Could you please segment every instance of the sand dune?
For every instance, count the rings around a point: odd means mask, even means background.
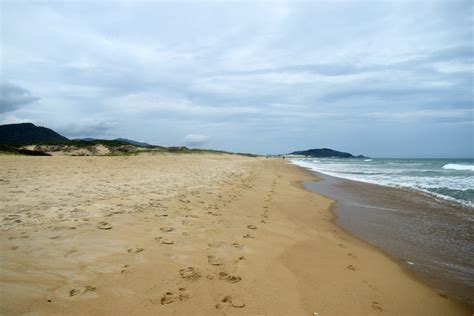
[[[300,181],[311,178],[306,172],[279,159],[250,158],[226,155],[168,155],[164,154],[123,157],[34,157],[0,156],[0,194],[1,206],[0,311],[2,315],[30,314],[35,315],[73,314],[109,315],[234,315],[380,315],[469,315],[464,307],[420,283],[387,256],[348,234],[333,224],[330,208],[333,201],[301,189]]]

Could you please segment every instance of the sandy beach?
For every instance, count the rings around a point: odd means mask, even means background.
[[[331,207],[333,201],[304,189],[302,182],[315,178],[310,173],[281,159],[252,158],[232,155],[190,154],[143,155],[127,157],[42,157],[0,156],[1,243],[0,270],[0,314],[5,315],[243,315],[387,315],[471,315],[466,307],[420,282],[409,272],[385,254],[335,225]]]

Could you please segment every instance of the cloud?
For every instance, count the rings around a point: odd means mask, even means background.
[[[118,126],[117,122],[98,119],[80,119],[75,122],[56,126],[55,129],[63,135],[69,138],[84,138],[89,137],[106,138],[110,138],[111,132]]]
[[[207,135],[195,134],[189,134],[184,137],[183,141],[186,146],[195,147],[199,147],[203,145],[209,141],[209,137]]]
[[[20,86],[10,83],[2,83],[0,86],[0,113],[11,112],[16,110],[22,107],[38,101],[40,99],[37,97],[32,95],[30,91]]]
[[[242,115],[259,113],[261,110],[255,107],[249,106],[237,106],[229,104],[222,104],[214,106],[204,105],[185,97],[176,98],[172,97],[167,97],[160,94],[144,92],[144,93],[129,94],[113,99],[110,106],[130,115],[142,116],[159,115],[163,116],[165,115],[203,117],[208,117],[238,115]]]
[[[9,113],[10,114],[6,114],[2,119],[0,116],[0,124],[12,124],[25,123],[29,123],[34,122],[34,120],[30,118],[22,117],[20,118],[13,114]]]
[[[472,1],[417,1],[374,2],[357,5],[347,1],[281,2],[276,3],[264,1],[250,2],[203,3],[146,1],[138,2],[119,1],[112,4],[75,2],[59,5],[55,2],[7,2],[3,7],[2,21],[7,27],[2,34],[2,68],[2,80],[18,83],[41,95],[41,106],[31,106],[37,99],[31,92],[17,86],[13,94],[2,93],[1,113],[7,112],[10,121],[28,119],[59,130],[70,137],[102,137],[111,135],[170,145],[183,143],[183,135],[212,135],[212,146],[229,150],[284,153],[287,148],[324,145],[350,150],[352,146],[361,146],[354,151],[376,156],[371,147],[353,139],[362,139],[368,144],[378,143],[379,135],[388,135],[387,147],[397,148],[414,137],[399,135],[399,125],[417,135],[423,129],[424,138],[416,140],[420,145],[441,148],[451,155],[457,155],[450,149],[455,142],[466,148],[472,147],[472,133],[465,122],[472,121],[473,84]],[[440,123],[454,125],[448,132],[439,128]],[[204,140],[191,138],[187,142],[199,144]],[[400,155],[412,154],[400,148]]]

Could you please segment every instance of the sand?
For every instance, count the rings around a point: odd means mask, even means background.
[[[303,189],[300,181],[312,179],[312,175],[282,159],[250,158],[226,155],[170,155],[162,154],[125,157],[34,157],[0,156],[0,213],[1,217],[0,298],[0,314],[5,315],[55,315],[59,314],[82,315],[315,315],[470,315],[465,307],[421,283],[389,257],[336,226],[330,208],[333,201]]]

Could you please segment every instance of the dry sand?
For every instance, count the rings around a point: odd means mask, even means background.
[[[5,315],[27,314],[32,315],[82,314],[95,315],[314,315],[459,315],[470,314],[464,307],[419,282],[387,256],[334,225],[330,208],[332,201],[303,189],[300,182],[312,178],[310,174],[282,160],[220,155],[143,155],[131,157],[39,157],[0,156],[1,243],[0,272],[0,314]]]

